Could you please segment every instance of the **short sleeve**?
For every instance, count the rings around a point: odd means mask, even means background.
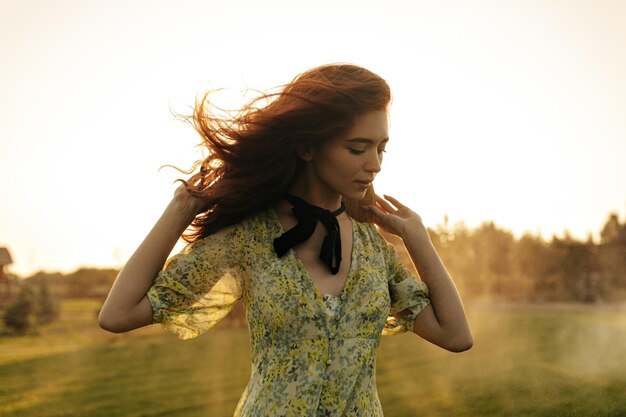
[[[229,313],[242,294],[242,263],[243,255],[242,238],[239,229],[235,224],[201,240],[189,244],[178,254],[171,257],[157,276],[147,293],[153,312],[153,323],[160,323],[164,329],[175,334],[180,339],[188,339],[196,337],[208,330]]]
[[[379,235],[382,240],[383,249],[381,249],[384,255],[388,281],[389,293],[391,302],[391,306],[389,316],[383,328],[382,335],[395,335],[409,331],[413,331],[413,324],[418,314],[430,303],[429,292],[427,285],[423,282],[407,267],[399,256],[393,244],[386,241]],[[405,312],[403,316],[397,319],[393,316],[404,311]]]

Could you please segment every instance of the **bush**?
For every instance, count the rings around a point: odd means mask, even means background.
[[[3,318],[5,326],[17,334],[24,334],[33,327],[34,321],[33,312],[34,314],[34,295],[32,289],[27,286],[22,286],[14,302],[6,310]]]
[[[46,324],[54,321],[58,319],[60,312],[60,306],[58,300],[51,295],[46,280],[41,280],[39,284],[38,298],[38,302],[35,309],[35,314],[37,323]]]
[[[3,320],[6,327],[16,334],[24,334],[30,330],[34,329],[39,324],[46,324],[58,319],[60,311],[59,303],[50,293],[48,286],[44,279],[35,283],[24,283],[19,286],[19,292],[15,300],[6,310],[4,314]]]

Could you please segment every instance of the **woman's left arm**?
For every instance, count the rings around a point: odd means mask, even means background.
[[[417,317],[414,323],[414,332],[426,340],[450,351],[459,352],[470,349],[473,344],[473,339],[459,294],[452,279],[446,270],[432,243],[419,215],[408,208],[392,197],[385,195],[386,199],[393,204],[395,208],[380,196],[376,196],[376,206],[368,206],[375,217],[375,223],[384,230],[401,237],[418,272],[421,279],[425,282],[429,289],[431,302]]]

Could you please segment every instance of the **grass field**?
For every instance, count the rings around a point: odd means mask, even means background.
[[[626,416],[626,311],[607,307],[562,306],[526,307],[473,307],[467,309],[475,338],[474,349],[465,353],[453,354],[432,346],[411,334],[383,338],[378,353],[377,377],[379,394],[386,417],[454,416]],[[95,313],[99,303],[80,299],[63,303],[62,320],[42,330],[40,335],[0,338],[0,416],[58,417],[65,416],[113,417],[166,416],[170,417],[231,416],[250,373],[247,330],[220,326],[196,339],[182,342],[155,325],[122,335],[105,333],[97,326]]]

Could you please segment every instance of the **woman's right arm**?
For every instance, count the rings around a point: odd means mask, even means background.
[[[162,269],[168,257],[179,238],[195,217],[199,213],[205,208],[205,201],[192,197],[187,191],[185,186],[181,185],[176,190],[173,198],[153,228],[119,273],[103,305],[98,317],[99,325],[105,330],[116,333],[125,332],[151,324],[153,319],[153,311],[146,295],[156,276]]]

